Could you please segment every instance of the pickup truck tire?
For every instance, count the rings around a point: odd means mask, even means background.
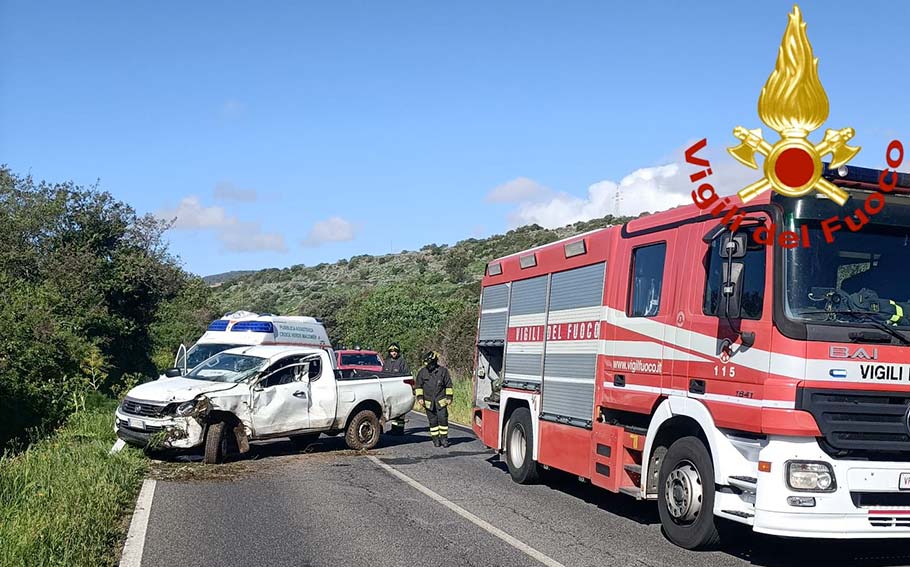
[[[366,409],[358,412],[351,420],[348,425],[345,435],[345,441],[348,447],[353,450],[369,450],[375,448],[379,441],[381,430],[378,416],[371,410]]]
[[[532,424],[530,410],[526,407],[518,407],[510,416],[506,429],[505,445],[506,463],[512,479],[519,484],[533,484],[539,481],[539,467],[537,462],[533,460],[533,448],[534,444]]]
[[[299,449],[304,449],[311,444],[316,441],[319,437],[319,433],[312,433],[310,434],[303,434],[291,436],[290,440],[295,447]]]
[[[203,462],[206,464],[219,464],[223,462],[228,452],[228,437],[227,433],[229,430],[225,421],[220,421],[209,425],[206,433]]]

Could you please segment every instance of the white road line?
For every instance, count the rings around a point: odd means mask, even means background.
[[[140,567],[141,565],[148,521],[152,502],[157,481],[150,479],[144,479],[131,521],[128,533],[121,557],[119,567]]]
[[[437,502],[520,551],[543,564],[549,567],[565,567],[564,565],[524,543],[457,505],[408,476],[383,462],[375,456],[368,456],[369,459],[392,475],[398,478]]]

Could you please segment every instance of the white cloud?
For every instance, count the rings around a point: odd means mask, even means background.
[[[492,189],[486,197],[486,202],[501,203],[516,203],[537,200],[548,196],[553,193],[549,188],[527,177],[519,177],[500,185]]]
[[[678,206],[692,203],[691,193],[697,186],[688,179],[690,174],[695,173],[698,169],[685,163],[682,148],[670,164],[641,168],[628,174],[619,181],[603,180],[589,186],[585,197],[562,192],[542,201],[524,201],[508,216],[512,227],[535,223],[548,228],[555,228],[576,222],[605,216],[611,214],[616,216],[625,215],[633,216],[645,212],[657,212]],[[714,174],[704,180],[711,183],[720,195],[732,194],[759,177],[758,173],[736,163],[725,154],[709,156]]]
[[[304,246],[315,247],[327,242],[335,242],[350,241],[354,239],[356,231],[356,227],[350,222],[340,217],[335,216],[325,220],[315,223],[307,237],[303,242]]]
[[[159,218],[174,221],[173,228],[186,230],[201,229],[215,229],[227,227],[237,222],[236,218],[228,215],[223,207],[217,206],[203,206],[198,197],[191,196],[183,198],[176,208],[158,210],[156,214]]]
[[[219,182],[215,187],[213,193],[215,200],[222,201],[253,202],[257,200],[258,196],[256,190],[252,189],[247,189],[241,188],[229,182]]]
[[[219,233],[218,238],[222,242],[224,249],[233,252],[247,252],[272,251],[285,252],[287,249],[283,235],[276,233],[262,233],[259,222],[238,222],[232,227]]]
[[[189,196],[182,199],[177,207],[161,209],[154,214],[159,218],[173,222],[172,229],[180,230],[212,231],[222,244],[224,250],[235,252],[276,251],[287,251],[284,236],[279,233],[263,233],[259,222],[241,221],[235,216],[228,214],[226,210],[219,206],[204,206],[197,196]]]

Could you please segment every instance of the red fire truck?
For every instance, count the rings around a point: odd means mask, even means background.
[[[901,173],[896,190],[884,195],[885,207],[857,232],[844,227],[828,242],[832,219],[851,211],[878,188],[879,171],[855,167],[825,172],[825,177],[851,194],[845,208],[818,194],[789,199],[770,192],[741,207],[746,214],[734,232],[695,204],[648,216],[491,261],[483,281],[476,356],[473,430],[485,444],[503,454],[512,478],[522,484],[536,481],[541,468],[565,471],[607,490],[657,502],[667,538],[685,548],[710,547],[718,542],[717,518],[749,525],[757,532],[795,537],[875,538],[910,537],[910,305],[910,178]],[[800,234],[798,246],[765,245],[768,235],[785,229]],[[491,383],[502,383],[501,397],[491,404]]]

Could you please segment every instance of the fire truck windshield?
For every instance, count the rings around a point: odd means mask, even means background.
[[[910,226],[904,223],[900,225],[870,224],[855,233],[845,228],[837,232],[833,242],[826,241],[821,219],[803,219],[798,222],[807,228],[809,245],[786,250],[784,254],[785,313],[789,319],[804,323],[879,329],[895,338],[899,343],[910,344],[907,333],[910,329]],[[843,340],[856,340],[863,335],[844,335]],[[881,333],[886,341],[891,339]]]

